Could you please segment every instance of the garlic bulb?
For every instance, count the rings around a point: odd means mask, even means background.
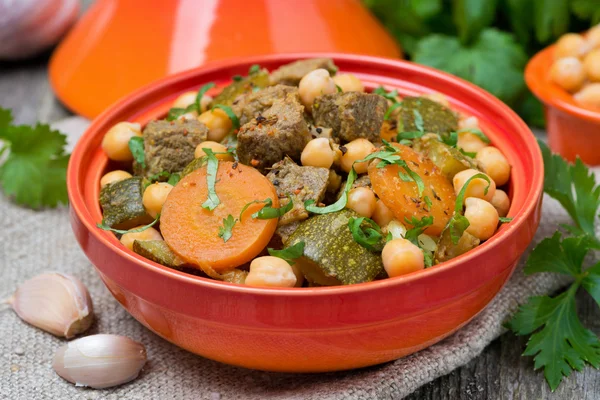
[[[98,389],[107,388],[128,382],[136,378],[146,361],[146,351],[143,345],[123,336],[104,334],[97,334],[72,341],[58,349],[53,360],[53,368],[58,375],[77,386],[87,386]]]
[[[71,338],[89,328],[93,321],[93,304],[86,288],[76,277],[56,272],[41,274],[23,283],[9,300],[12,307],[19,317],[30,324],[57,336]]]

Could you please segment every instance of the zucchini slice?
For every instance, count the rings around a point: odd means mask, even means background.
[[[121,229],[130,229],[136,226],[148,224],[153,221],[153,218],[147,214],[142,202],[143,192],[142,177],[133,177],[110,184],[101,189],[99,200],[103,211],[103,222],[112,228]]]

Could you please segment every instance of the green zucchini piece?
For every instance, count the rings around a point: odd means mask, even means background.
[[[154,220],[146,211],[142,203],[143,189],[141,177],[133,177],[110,184],[101,189],[99,201],[103,211],[103,222],[112,228],[119,229],[130,229],[136,226],[148,224]]]
[[[412,132],[420,130],[416,122],[418,118],[416,115],[420,115],[423,121],[423,131],[429,133],[447,133],[458,130],[458,118],[454,112],[441,104],[426,98],[418,97],[407,97],[402,100],[402,104],[398,122],[399,127],[398,132]]]
[[[467,169],[479,169],[477,163],[471,158],[461,153],[458,149],[451,147],[440,141],[436,135],[426,135],[419,139],[415,139],[413,143],[413,148],[431,160],[441,171],[448,179],[452,180],[455,175],[460,172]]]
[[[305,242],[304,255],[297,262],[297,266],[311,283],[325,286],[354,284],[371,281],[379,276],[383,276],[384,270],[380,254],[371,252],[354,241],[348,225],[349,218],[360,216],[351,210],[343,210],[338,212],[313,216],[301,223],[285,243],[287,247],[294,245],[302,241]]]
[[[480,240],[469,233],[465,231],[456,245],[452,241],[449,228],[446,228],[442,233],[438,242],[437,250],[434,258],[435,264],[446,261],[459,256],[476,247],[480,244]]]
[[[138,254],[150,260],[165,266],[179,270],[184,263],[169,247],[164,240],[153,240],[143,241],[135,240],[133,244],[133,251]]]
[[[264,88],[269,86],[269,74],[266,69],[262,69],[245,77],[240,80],[233,82],[222,90],[220,94],[215,97],[212,103],[213,105],[218,104],[229,106],[231,106],[238,96],[251,92],[256,88]]]

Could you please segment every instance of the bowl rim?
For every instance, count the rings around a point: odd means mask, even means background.
[[[402,60],[380,57],[341,53],[292,53],[235,58],[212,63],[165,77],[151,83],[135,91],[121,99],[96,117],[78,141],[71,155],[67,173],[67,184],[71,211],[75,213],[87,231],[107,248],[140,267],[161,275],[166,279],[173,279],[202,287],[252,295],[306,297],[363,293],[393,286],[411,283],[444,273],[449,270],[458,268],[483,252],[493,252],[504,240],[508,240],[509,234],[495,235],[477,248],[460,256],[432,267],[401,276],[357,284],[325,287],[289,288],[253,287],[225,282],[193,275],[160,265],[131,252],[109,240],[108,232],[98,229],[88,212],[83,191],[79,184],[78,173],[83,161],[83,157],[97,133],[97,129],[118,110],[129,108],[137,102],[162,88],[178,81],[188,79],[199,73],[205,74],[241,64],[261,64],[267,62],[290,62],[301,59],[320,57],[328,57],[338,61],[359,62],[383,67],[408,69],[419,74],[424,73],[469,92],[492,103],[498,113],[520,126],[519,133],[526,145],[526,149],[532,158],[532,181],[531,188],[524,197],[523,206],[513,217],[510,227],[513,231],[527,223],[528,216],[534,213],[542,194],[544,173],[542,156],[536,139],[527,125],[515,112],[493,95],[471,83],[452,75],[433,68]]]
[[[596,111],[592,109],[583,107],[574,101],[573,95],[569,93],[548,79],[549,70],[554,59],[555,43],[543,49],[534,55],[526,65],[524,75],[526,84],[535,95],[539,99],[548,106],[554,107],[564,112],[585,120],[600,123],[600,111]],[[538,73],[539,70],[547,72],[542,74]]]

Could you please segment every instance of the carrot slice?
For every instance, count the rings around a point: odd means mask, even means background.
[[[376,168],[380,160],[375,160],[369,165],[368,172],[374,191],[380,199],[392,212],[397,220],[406,224],[405,216],[409,220],[413,217],[420,219],[427,216],[433,216],[433,224],[426,229],[425,233],[436,236],[440,234],[451,217],[456,199],[453,187],[451,183],[432,162],[409,147],[398,144],[393,144],[398,150],[398,154],[408,165],[411,170],[420,176],[424,184],[424,191],[420,196],[417,185],[413,180],[405,181],[400,178],[399,172],[406,173],[404,169],[394,164],[381,168]],[[429,207],[427,199],[432,203]]]
[[[265,220],[251,218],[252,214],[264,207],[264,204],[253,204],[244,211],[241,222],[237,220],[231,231],[233,235],[225,242],[219,235],[219,228],[223,226],[223,220],[230,215],[239,220],[240,213],[245,205],[256,200],[260,201],[270,198],[274,207],[279,207],[279,202],[275,188],[267,178],[251,167],[240,164],[224,161],[220,161],[216,179],[215,189],[220,203],[212,212],[201,207],[208,197],[207,170],[206,165],[184,177],[170,192],[163,206],[160,221],[161,233],[169,246],[183,261],[205,271],[211,268],[217,272],[223,272],[248,262],[260,253],[268,244],[277,226],[277,218]]]

